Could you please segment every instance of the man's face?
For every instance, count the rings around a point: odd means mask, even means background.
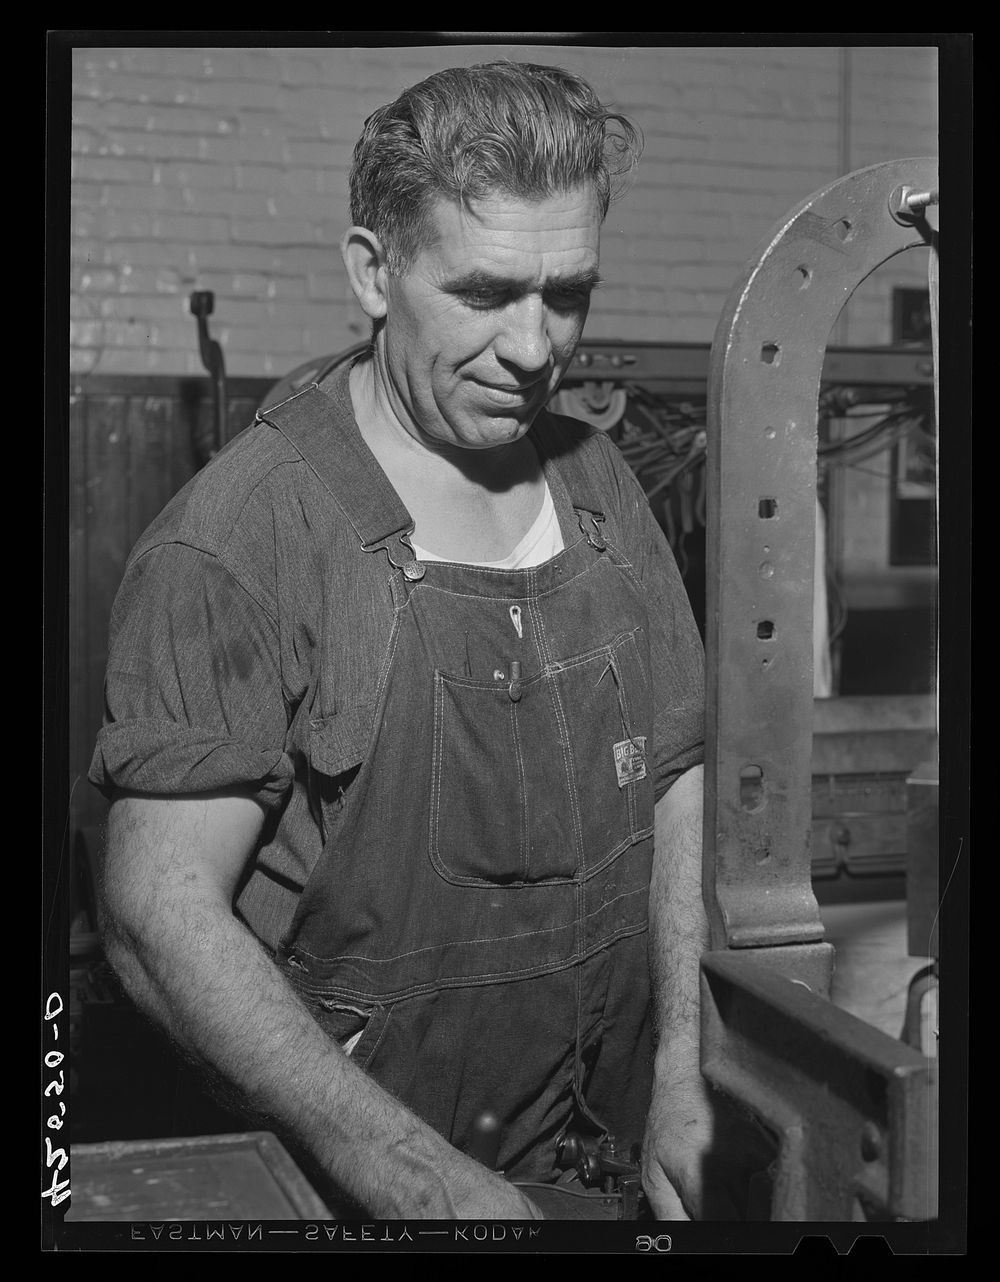
[[[580,189],[530,203],[500,194],[474,203],[471,210],[441,199],[435,209],[437,240],[420,252],[404,275],[387,277],[387,319],[383,334],[388,390],[396,416],[411,435],[432,447],[490,448],[521,438],[562,379],[581,337],[591,292],[598,280],[600,216],[590,190]]]

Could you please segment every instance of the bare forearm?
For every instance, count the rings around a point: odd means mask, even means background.
[[[455,1149],[373,1081],[324,1033],[256,940],[232,914],[229,895],[214,876],[203,876],[181,850],[178,832],[145,832],[143,865],[128,850],[128,831],[109,841],[113,866],[104,895],[104,936],[108,955],[134,999],[189,1053],[232,1087],[249,1108],[307,1149],[336,1185],[378,1218],[485,1216],[531,1218],[531,1208],[510,1185]],[[143,868],[141,881],[133,870]]]
[[[166,922],[159,936],[139,950],[108,938],[110,956],[136,1001],[190,1053],[233,1086],[252,1110],[273,1120],[277,1130],[296,1136],[337,1184],[378,1218],[451,1217],[458,1213],[451,1188],[463,1158],[368,1077],[322,1031],[251,936],[230,914],[190,899],[182,905],[183,927]],[[188,946],[195,934],[212,943],[210,949]]]
[[[651,899],[651,943],[659,1038],[655,1063],[654,1088],[643,1147],[643,1181],[657,1219],[742,1219],[745,1213],[749,1174],[766,1166],[768,1157],[761,1152],[759,1135],[750,1132],[700,1074],[699,961],[710,940],[702,898],[701,863],[702,770],[683,776],[657,808],[657,847]]]
[[[702,835],[702,767],[696,767],[680,778],[656,806],[655,854],[650,893],[650,945],[657,1041],[656,1071],[658,1077],[697,1073],[699,1037],[699,960],[708,943],[708,928],[702,900],[701,863]]]

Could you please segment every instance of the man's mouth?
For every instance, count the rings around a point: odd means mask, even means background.
[[[514,383],[495,384],[477,380],[481,389],[495,399],[513,402],[529,399],[537,395],[547,384],[547,379],[537,379],[530,383],[522,385]]]

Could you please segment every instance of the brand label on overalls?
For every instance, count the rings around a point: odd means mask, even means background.
[[[617,742],[613,749],[619,789],[628,784],[644,779],[646,775],[645,746],[646,739],[644,736]]]

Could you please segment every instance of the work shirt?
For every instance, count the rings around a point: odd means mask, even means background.
[[[88,777],[109,797],[117,789],[168,796],[238,788],[269,811],[260,846],[238,907],[264,944],[275,949],[324,845],[315,807],[317,772],[309,766],[309,723],[321,718],[329,728],[319,785],[328,800],[343,792],[364,755],[374,709],[379,665],[391,634],[393,607],[385,558],[358,557],[356,535],[326,487],[284,436],[260,422],[238,435],[174,497],[134,546],[113,608],[106,679],[106,712]],[[621,532],[624,550],[648,600],[654,739],[649,758],[657,800],[681,773],[703,760],[703,648],[672,553],[637,481],[612,443],[599,433],[585,441],[587,464]],[[323,389],[342,428],[356,432],[345,366],[334,372]],[[579,534],[565,487],[556,471],[547,478],[565,540]]]
[[[672,557],[640,489],[610,442],[544,416],[532,429],[565,549],[541,565],[515,569],[420,562],[408,540],[409,516],[357,431],[345,369],[325,389],[300,392],[233,443],[170,504],[133,552],[115,609],[107,690],[108,712],[90,775],[99,786],[172,795],[236,787],[269,809],[262,840],[235,905],[325,1030],[392,1093],[461,1148],[486,1112],[503,1118],[502,1167],[517,1178],[553,1179],[560,1139],[575,1116],[629,1144],[638,1140],[648,1103],[652,1061],[645,935],[655,802],[702,754],[701,646]]]

